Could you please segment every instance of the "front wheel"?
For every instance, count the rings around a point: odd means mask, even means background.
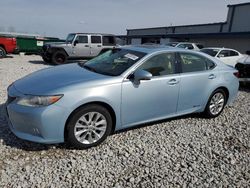
[[[213,92],[208,101],[206,108],[204,112],[207,117],[212,118],[219,116],[223,110],[226,103],[227,97],[226,99],[226,95],[223,89],[218,89],[217,90]]]
[[[112,119],[110,114],[108,110],[100,105],[94,105],[96,104],[92,105],[88,105],[84,107],[81,108],[74,113],[70,119],[67,125],[66,131],[67,138],[66,136],[67,141],[70,145],[79,149],[84,149],[95,146],[99,144],[105,140],[107,136],[111,133],[112,127]]]
[[[61,51],[57,51],[53,53],[52,58],[52,63],[56,64],[57,65],[63,64],[66,63],[67,59],[67,56],[65,52]]]
[[[4,48],[2,47],[0,47],[0,58],[2,58],[6,57],[6,52]]]

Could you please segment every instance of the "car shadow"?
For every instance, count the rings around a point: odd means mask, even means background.
[[[179,116],[171,118],[164,119],[162,120],[154,121],[147,123],[137,125],[132,127],[124,128],[124,129],[113,132],[112,135],[120,134],[128,131],[135,130],[147,127],[152,126],[156,124],[160,124],[170,122],[175,120],[182,119],[184,120],[190,118],[203,118],[207,119],[206,118],[202,113],[194,113],[192,114],[186,114],[188,115]]]
[[[64,149],[66,148],[65,144],[53,144],[49,145],[36,143],[31,142],[20,139],[13,134],[9,128],[7,121],[7,115],[5,109],[5,104],[0,104],[0,142],[2,142],[1,144],[14,148],[20,149],[26,151],[41,151],[48,150],[52,148],[59,148]]]
[[[36,64],[50,65],[54,65],[53,64],[49,64],[41,60],[30,60],[29,63]]]
[[[242,91],[250,93],[250,83],[240,83],[239,91]]]

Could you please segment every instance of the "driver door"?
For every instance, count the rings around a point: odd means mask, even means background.
[[[73,43],[73,56],[78,57],[89,57],[90,55],[90,47],[88,35],[78,35],[75,39],[75,41]]]
[[[142,80],[137,84],[133,80],[125,79],[122,84],[122,102],[121,106],[122,116],[122,123],[124,127],[128,127],[136,124],[141,123],[152,120],[162,119],[168,116],[170,116],[176,113],[179,89],[179,80],[180,82],[179,74],[176,74],[176,68],[175,53],[161,53],[150,58],[136,69],[142,69],[150,72],[153,76],[151,80]]]

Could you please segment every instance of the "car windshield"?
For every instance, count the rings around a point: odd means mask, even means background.
[[[200,51],[209,55],[215,57],[219,51],[218,49],[201,49]]]
[[[66,43],[72,43],[75,36],[75,34],[70,34],[67,36]]]
[[[101,74],[112,76],[116,76],[120,75],[130,67],[140,60],[140,59],[146,55],[146,53],[144,53],[136,51],[124,49],[112,49],[114,50],[110,50],[91,60],[86,62],[87,63],[80,63],[80,67],[81,66],[91,71]]]
[[[168,43],[165,45],[175,47],[178,43],[172,42],[173,43]]]

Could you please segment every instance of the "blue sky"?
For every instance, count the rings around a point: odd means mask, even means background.
[[[175,25],[209,23],[225,21],[227,14],[227,4],[236,4],[246,2],[250,2],[245,0],[163,0],[1,0],[0,9],[0,31],[4,31],[15,30],[16,32],[37,33],[43,35],[64,38],[70,32],[101,32],[117,34],[126,34],[126,29]]]

